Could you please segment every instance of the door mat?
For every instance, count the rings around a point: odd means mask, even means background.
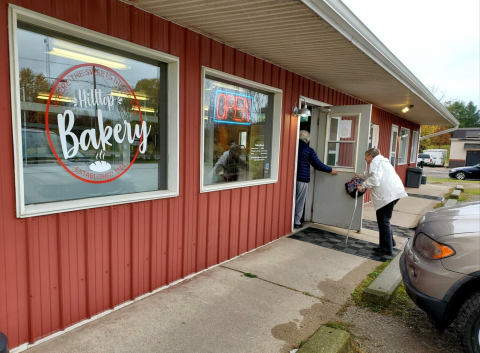
[[[419,194],[408,193],[408,196],[411,197],[421,198],[426,199],[433,200],[441,202],[444,200],[444,197],[439,197],[427,195],[423,195]]]
[[[393,257],[379,252],[373,251],[373,247],[378,247],[378,244],[373,243],[353,238],[349,238],[347,247],[345,244],[346,237],[344,236],[320,229],[310,227],[287,237],[289,238],[306,242],[312,244],[338,251],[373,260],[383,262],[393,259],[400,251],[397,249],[393,249]]]
[[[413,237],[415,234],[415,230],[414,228],[410,228],[402,227],[394,225],[391,225],[392,230],[394,235],[402,237],[409,238]],[[378,225],[376,221],[374,221],[363,219],[362,222],[362,228],[370,229],[371,230],[378,231]]]

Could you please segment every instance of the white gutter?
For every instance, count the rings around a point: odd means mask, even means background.
[[[458,127],[459,123],[455,118],[415,76],[389,50],[340,0],[300,0],[307,6],[336,30],[343,35],[363,52],[420,98],[454,126]]]
[[[458,129],[459,126],[457,125],[456,127],[449,129],[445,130],[435,133],[421,137],[420,138],[419,140],[422,140],[437,136],[442,135],[446,133],[452,132]]]

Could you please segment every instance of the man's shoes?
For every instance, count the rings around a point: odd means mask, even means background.
[[[294,229],[298,229],[302,228],[302,225],[300,224],[294,224]]]
[[[383,254],[392,256],[394,254],[390,252],[387,252],[383,251],[380,247],[376,247],[372,249],[374,252],[378,252],[383,253]]]

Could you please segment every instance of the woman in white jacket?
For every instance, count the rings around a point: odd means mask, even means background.
[[[367,170],[363,174],[355,175],[363,180],[362,186],[357,189],[361,191],[365,188],[370,189],[370,194],[376,213],[377,221],[379,229],[379,247],[372,250],[377,251],[390,255],[392,254],[394,245],[393,234],[390,225],[390,220],[392,216],[394,206],[400,198],[408,196],[405,190],[402,182],[389,160],[382,156],[377,148],[371,148],[365,152],[365,159],[367,163]]]

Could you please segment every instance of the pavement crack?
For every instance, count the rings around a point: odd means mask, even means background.
[[[269,280],[259,277],[255,278],[271,284],[290,290],[315,298],[321,301],[322,302],[326,302],[334,304],[338,304],[334,302],[325,298],[322,298],[309,293],[305,292],[302,291],[288,286],[273,282]],[[233,268],[223,265],[218,266],[224,268],[240,273],[245,274],[248,273],[234,268]]]

